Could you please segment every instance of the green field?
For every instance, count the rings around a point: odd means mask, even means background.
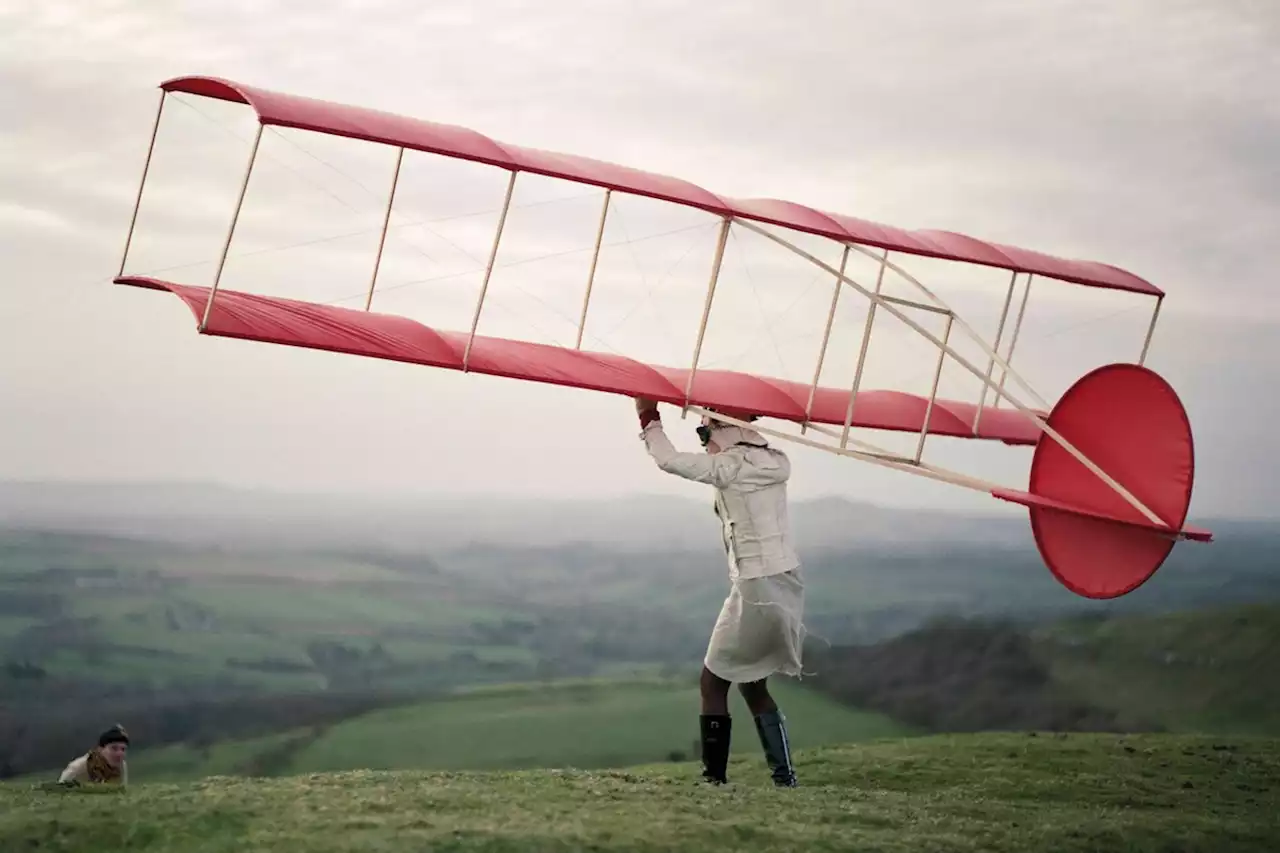
[[[41,624],[43,620],[35,617],[18,615],[0,615],[0,640],[10,639],[27,629]]]
[[[148,688],[216,683],[272,690],[322,689],[344,683],[413,689],[569,674],[579,676],[695,660],[716,602],[695,620],[667,615],[656,601],[642,612],[611,591],[612,604],[534,603],[491,578],[482,584],[462,569],[444,574],[427,558],[299,552],[224,551],[171,544],[84,536],[0,531],[0,660],[40,666],[48,676],[85,681],[105,672]]]
[[[198,853],[347,853],[372,850],[569,851],[749,850],[755,852],[860,850],[905,853],[1131,851],[1135,853],[1270,853],[1280,844],[1280,742],[1269,739],[1218,739],[1168,735],[1122,736],[1018,734],[917,738],[797,751],[801,788],[779,791],[769,786],[751,758],[737,758],[730,765],[731,786],[712,789],[699,784],[694,763],[640,766],[624,770],[479,772],[363,771],[258,780],[219,778],[196,783],[135,785],[122,796],[0,785],[0,849],[100,853],[117,850]]]
[[[423,769],[444,770],[550,767],[595,768],[689,758],[698,736],[698,689],[688,682],[653,680],[586,681],[561,685],[514,685],[466,691],[454,697],[370,713],[337,723],[319,733],[306,728],[264,738],[215,744],[206,751],[183,745],[150,750],[138,742],[130,762],[131,776],[141,780],[188,780],[206,775],[245,773],[283,746],[285,756],[269,766],[271,775],[338,771],[365,768],[379,770]],[[785,680],[774,687],[775,697],[788,716],[793,746],[801,748],[911,734],[910,730],[880,715],[850,709]],[[732,747],[736,755],[759,756],[760,749],[748,711],[736,694],[732,708],[737,726]]]
[[[1096,705],[1144,714],[1170,731],[1234,734],[1280,734],[1280,680],[1276,676],[1280,650],[1280,607],[1272,603],[1107,620],[1076,619],[1050,623],[1032,635],[1055,680]]]

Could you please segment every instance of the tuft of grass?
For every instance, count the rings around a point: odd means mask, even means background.
[[[597,771],[433,772],[359,771],[268,779],[213,778],[194,784],[145,784],[132,787],[120,798],[55,795],[29,787],[0,786],[0,849],[100,853],[111,850],[261,853],[304,850],[310,853],[422,849],[460,851],[637,851],[749,849],[754,852],[853,850],[913,853],[920,851],[1272,851],[1280,840],[1280,739],[1217,739],[1178,735],[1141,736],[988,734],[895,740],[801,751],[797,755],[802,788],[778,791],[769,785],[760,759],[737,758],[731,764],[731,785],[719,789],[701,785],[693,763]]]

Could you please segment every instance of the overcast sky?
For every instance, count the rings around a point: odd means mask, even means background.
[[[196,73],[470,127],[503,141],[595,157],[683,178],[723,195],[779,198],[910,228],[938,228],[1128,269],[1169,293],[1148,362],[1179,389],[1195,430],[1198,473],[1193,515],[1275,515],[1280,476],[1273,426],[1280,411],[1280,310],[1275,261],[1280,232],[1280,8],[1273,2],[938,0],[695,3],[543,2],[158,3],[19,0],[0,9],[0,477],[202,480],[277,488],[595,497],[647,492],[700,494],[654,469],[640,445],[631,401],[619,397],[196,335],[188,309],[168,295],[113,286],[162,79]],[[393,150],[291,131],[267,131],[222,286],[362,307],[393,160]],[[506,176],[495,170],[414,154],[407,156],[374,306],[447,328],[467,329]],[[610,220],[584,345],[673,364],[688,364],[714,239],[713,220],[624,198]],[[168,104],[128,269],[208,285],[255,128],[248,109],[181,95]],[[522,177],[480,332],[572,344],[601,196],[594,188]],[[702,363],[810,381],[831,290],[830,278],[743,231],[732,239]],[[1138,356],[1151,302],[1047,281],[1034,285],[1015,364],[1050,402],[1090,366]],[[905,505],[998,509],[989,497],[799,449],[793,490]],[[985,334],[993,334],[1008,274],[898,258]],[[876,327],[867,386],[928,392],[931,351],[891,321]],[[1030,452],[931,438],[926,458],[1021,487]],[[824,384],[848,382],[866,303],[846,292]],[[949,365],[942,395],[975,399],[978,384]],[[694,450],[693,424],[666,410],[676,443]],[[863,437],[910,451],[912,437]],[[869,284],[875,271],[864,261],[854,274]],[[831,264],[839,253],[807,240]]]

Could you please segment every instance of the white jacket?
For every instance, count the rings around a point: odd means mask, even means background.
[[[783,451],[765,446],[731,445],[714,454],[679,452],[673,447],[658,419],[645,426],[641,434],[649,453],[660,469],[692,481],[710,484],[716,488],[716,513],[720,517],[731,579],[747,579],[792,571],[801,564],[791,542],[786,485],[791,473],[789,459]]]

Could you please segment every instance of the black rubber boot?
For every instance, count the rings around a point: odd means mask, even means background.
[[[700,715],[701,741],[701,754],[704,780],[714,784],[727,784],[726,771],[730,748],[731,730],[731,717],[727,715],[704,715]]]
[[[798,783],[792,762],[788,737],[784,718],[779,709],[772,712],[755,716],[755,724],[775,786],[782,787],[796,787]]]

